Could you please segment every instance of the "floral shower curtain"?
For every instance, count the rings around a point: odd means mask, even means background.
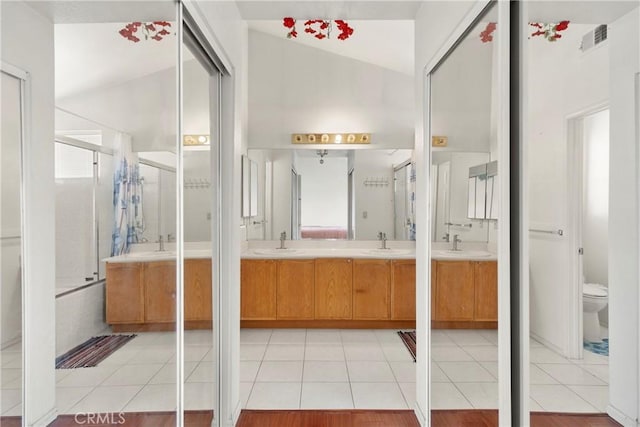
[[[132,152],[130,137],[121,133],[117,133],[115,143],[115,160],[117,164],[113,181],[113,195],[114,223],[112,237],[111,257],[128,253],[131,245],[140,241],[142,237],[143,228],[142,201],[142,186],[137,155]]]

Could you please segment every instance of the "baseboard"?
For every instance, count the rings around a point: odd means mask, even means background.
[[[25,427],[38,427],[47,426],[57,419],[58,413],[57,408],[54,407],[48,412],[33,423],[25,423]]]
[[[624,427],[636,427],[640,426],[636,419],[629,417],[619,410],[610,404],[609,404],[606,409],[607,414],[612,418],[619,423]]]
[[[566,356],[564,350],[559,347],[536,334],[532,332],[530,332],[530,337],[535,339],[535,340],[539,342],[546,347],[564,356]]]

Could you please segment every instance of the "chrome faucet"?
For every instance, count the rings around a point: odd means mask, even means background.
[[[158,244],[159,242],[159,247],[158,251],[165,251],[163,236],[161,234],[159,237]]]
[[[453,245],[451,250],[453,251],[457,251],[462,250],[458,248],[458,243],[462,242],[462,241],[459,237],[459,235],[455,234],[452,241]]]
[[[285,245],[286,235],[286,231],[282,231],[280,235],[280,247],[276,249],[286,249]]]
[[[380,232],[378,234],[378,240],[382,241],[381,242],[381,248],[379,249],[388,249],[386,245],[387,237],[386,238],[386,233]]]
[[[445,242],[449,243],[450,241],[450,233],[447,232],[442,238],[442,239],[446,241]]]
[[[167,236],[167,241],[168,243],[175,242],[175,236],[174,238],[173,234],[169,233]]]

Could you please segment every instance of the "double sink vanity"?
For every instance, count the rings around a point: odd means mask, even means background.
[[[392,249],[378,249],[375,241],[292,241],[289,248],[279,250],[275,241],[250,241],[241,252],[241,327],[294,328],[414,328],[416,308],[415,285],[416,275],[414,242],[394,242]],[[107,259],[106,308],[107,321],[116,332],[130,331],[172,330],[175,326],[175,252],[150,250],[150,245],[141,246],[129,254]],[[432,288],[432,328],[497,328],[497,264],[494,254],[481,249],[453,251],[444,248],[432,250],[431,268]],[[206,247],[207,243],[185,244],[184,278],[185,288],[185,329],[206,329],[212,326],[211,253]]]

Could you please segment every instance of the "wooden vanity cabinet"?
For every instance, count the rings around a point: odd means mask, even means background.
[[[106,320],[108,324],[138,324],[144,322],[144,306],[143,263],[119,263],[117,264],[107,264],[106,277]]]
[[[241,261],[241,320],[275,320],[277,316],[276,309],[276,261],[271,259],[249,259]]]
[[[448,328],[495,328],[498,320],[497,301],[497,261],[444,261],[432,261],[432,321],[433,327]]]
[[[106,272],[106,322],[113,325],[114,332],[162,330],[175,330],[176,312],[176,260],[162,260],[131,263],[107,263]],[[210,329],[212,320],[212,268],[211,259],[186,259],[184,263],[184,289],[185,329]]]
[[[353,259],[353,320],[388,320],[390,317],[390,308],[391,262],[388,260]]]
[[[436,291],[435,320],[440,321],[472,321],[474,318],[474,300],[475,296],[474,283],[474,270],[472,262],[468,261],[438,261],[436,275]]]
[[[391,263],[391,320],[416,320],[416,265],[415,260],[393,260]]]
[[[473,263],[475,287],[475,301],[474,320],[479,321],[498,321],[498,300],[497,277],[497,261],[479,261]]]
[[[150,323],[155,323],[174,322],[176,315],[176,266],[175,261],[158,261],[145,263],[144,279],[145,295],[145,322]]]
[[[352,300],[352,259],[335,258],[333,259],[315,259],[315,281],[314,285],[315,303],[315,319],[353,319]]]
[[[187,259],[185,262],[184,276],[185,290],[185,299],[184,303],[185,309],[185,321],[207,321],[212,320],[212,266],[211,259]]]
[[[315,263],[313,259],[305,259],[303,260],[281,260],[277,261],[276,295],[277,319],[298,320],[312,320],[314,317],[314,287]]]

